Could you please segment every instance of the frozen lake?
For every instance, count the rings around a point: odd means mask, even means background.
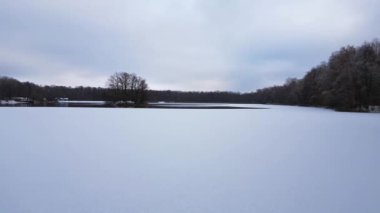
[[[345,113],[313,108],[269,106],[270,109],[251,110],[219,109],[150,109],[88,108],[42,108],[6,107],[0,108],[0,211],[7,213],[102,213],[106,212],[157,213],[184,213],[188,212],[205,213],[254,213],[328,213],[332,212],[353,213],[380,213],[380,114]],[[261,105],[246,105],[252,107],[264,107]]]

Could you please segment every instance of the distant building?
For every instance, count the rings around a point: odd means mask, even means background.
[[[28,102],[31,100],[29,98],[25,97],[12,97],[11,100],[18,102]]]
[[[60,101],[64,102],[65,101],[69,101],[69,98],[56,98],[56,101],[60,102]]]

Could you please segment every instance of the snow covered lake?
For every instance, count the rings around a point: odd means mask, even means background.
[[[85,213],[123,212],[140,213],[184,213],[189,212],[204,213],[277,213],[328,213],[332,212],[357,213],[380,213],[380,114],[336,112],[324,109],[278,106],[269,106],[270,109],[150,109],[88,108],[48,108],[0,107],[0,213]],[[260,105],[246,105],[254,107],[264,107]]]

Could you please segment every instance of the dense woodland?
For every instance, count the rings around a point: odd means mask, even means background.
[[[41,86],[28,82],[21,82],[15,79],[7,77],[0,77],[0,100],[6,100],[15,97],[27,97],[33,101],[53,101],[57,98],[68,98],[72,100],[94,100],[117,101],[132,101],[139,105],[149,102],[163,101],[168,102],[212,102],[235,103],[262,103],[326,107],[346,111],[368,111],[371,106],[380,106],[380,43],[377,39],[372,42],[367,42],[358,47],[348,46],[332,54],[328,61],[313,68],[301,79],[288,79],[284,85],[261,89],[251,93],[242,93],[218,91],[214,92],[201,92],[161,91],[149,90],[145,80],[135,74],[121,73],[116,73],[108,79],[108,88],[50,86]]]
[[[288,79],[286,83],[282,86],[276,86],[258,90],[253,95],[254,102],[261,103],[268,103],[292,105],[315,106],[319,106],[331,108],[338,110],[351,111],[368,111],[370,106],[380,106],[380,43],[377,39],[372,42],[366,43],[358,47],[348,46],[332,54],[328,61],[317,66],[312,69],[301,79]]]

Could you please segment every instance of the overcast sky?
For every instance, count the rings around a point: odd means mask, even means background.
[[[301,77],[312,67],[328,59],[332,52],[348,44],[357,45],[380,37],[380,0],[316,0],[312,1],[296,0],[133,0],[0,0],[0,74],[45,85],[90,86],[105,86],[107,78],[115,72],[131,72],[145,78],[151,89],[253,91],[259,88],[283,83],[288,77]]]

